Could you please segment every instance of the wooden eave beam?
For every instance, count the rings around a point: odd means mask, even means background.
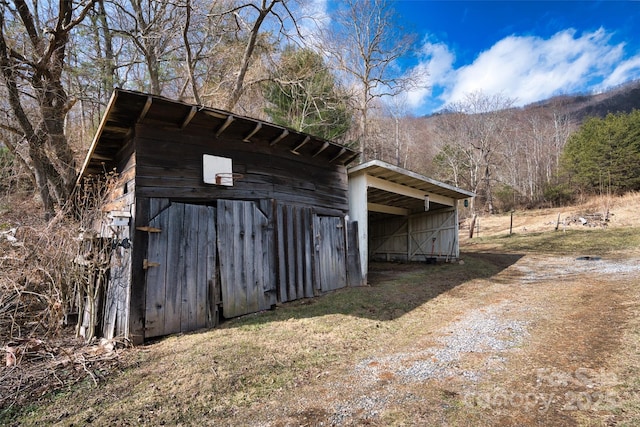
[[[297,146],[291,150],[289,151],[292,153],[296,155],[300,155],[300,154],[297,150],[299,149],[309,142],[311,138],[310,136],[306,136],[302,142]]]
[[[140,123],[144,120],[150,109],[153,102],[153,97],[148,95],[145,104],[136,121],[136,123]]]
[[[97,153],[94,152],[92,156],[92,160],[104,161],[108,161],[113,160],[113,157]]]
[[[312,155],[312,158],[314,158],[317,156],[329,147],[330,143],[325,141],[321,147]]]
[[[134,134],[134,127],[130,127],[126,133],[124,134],[123,139],[124,140],[128,140],[132,138]]]
[[[185,128],[191,121],[195,116],[198,110],[198,106],[192,106],[188,113],[181,123],[180,128],[181,130]]]
[[[289,135],[289,131],[286,129],[284,129],[282,133],[272,141],[270,142],[270,146],[274,146],[275,145]]]
[[[367,186],[381,190],[402,195],[404,196],[422,200],[428,195],[431,201],[448,206],[454,206],[455,200],[451,198],[431,193],[429,193],[407,186],[389,181],[369,175],[367,175]]]
[[[228,115],[225,121],[215,133],[215,137],[218,138],[231,124],[235,119],[236,118],[232,115]]]
[[[368,211],[373,212],[389,214],[401,216],[408,216],[410,213],[409,209],[392,206],[382,204],[372,203],[367,203],[367,207]]]
[[[346,165],[350,163],[357,158],[360,154],[361,153],[357,152],[347,158],[346,160],[345,158],[344,164]]]
[[[205,115],[218,119],[225,119],[229,116],[218,112],[205,109],[204,108],[203,112]]]
[[[333,162],[342,156],[347,150],[344,146],[339,152],[339,153],[332,158],[331,158],[329,162],[331,163]]]
[[[243,142],[247,142],[247,143],[251,142],[250,139],[252,137],[262,128],[262,124],[261,122],[257,122],[255,127],[243,140]]]
[[[118,98],[118,91],[114,91],[114,92],[110,99],[105,112],[102,117],[97,131],[93,139],[90,147],[76,180],[76,186],[81,184],[83,178],[87,172],[88,169],[92,168],[92,162],[93,156],[97,148],[98,142],[100,140],[109,121],[109,114],[114,108],[115,103]]]

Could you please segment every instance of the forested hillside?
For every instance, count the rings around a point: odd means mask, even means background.
[[[419,119],[429,148],[423,150],[415,148],[419,154],[409,157],[408,166],[455,185],[470,189],[478,194],[475,208],[489,212],[512,209],[516,207],[551,206],[570,202],[581,193],[592,194],[605,190],[621,191],[622,187],[610,182],[606,190],[601,181],[579,179],[571,181],[571,174],[575,167],[561,162],[567,142],[589,119],[598,118],[603,119],[610,114],[629,114],[640,107],[640,82],[635,81],[602,93],[590,95],[580,94],[559,96],[520,108],[512,107],[515,101],[498,95],[491,96],[480,92],[468,94],[465,100],[436,115]],[[630,127],[637,116],[632,115],[628,121]],[[632,142],[634,133],[630,130],[631,136],[623,137]],[[639,189],[632,185],[623,187],[627,190]],[[604,174],[604,170],[589,172]],[[615,161],[629,160],[628,156]],[[627,148],[634,151],[629,142]]]
[[[54,7],[40,8],[23,0],[0,4],[0,95],[3,192],[10,194],[19,187],[32,189],[49,219],[69,201],[79,168],[114,86],[136,90],[263,119],[350,145],[362,152],[360,160],[381,159],[473,191],[479,195],[474,208],[490,211],[564,201],[557,196],[560,159],[565,143],[587,116],[604,117],[608,112],[629,111],[639,105],[640,85],[637,81],[597,95],[565,95],[522,108],[514,108],[515,100],[480,92],[467,94],[465,99],[430,117],[412,117],[404,99],[409,90],[429,87],[429,69],[407,75],[394,65],[396,60],[414,49],[417,36],[403,27],[389,2],[344,1],[333,16],[331,30],[309,36],[307,27],[315,21],[299,2],[272,0],[257,3],[234,0],[217,1],[143,2],[89,0],[83,3],[63,2]]]
[[[590,117],[598,117],[602,118],[611,113],[629,113],[635,109],[640,109],[640,81],[633,81],[597,94],[579,94],[559,96],[524,107],[525,110],[532,111],[554,108],[559,108],[563,109],[574,118],[577,122],[582,123],[586,119]]]

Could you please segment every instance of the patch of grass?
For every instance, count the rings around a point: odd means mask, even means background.
[[[444,263],[435,265],[379,263],[371,265],[370,286],[340,289],[319,298],[300,300],[284,304],[271,311],[245,316],[228,321],[224,324],[224,328],[237,328],[244,331],[264,331],[266,326],[275,322],[284,322],[296,319],[320,318],[332,315],[340,315],[377,321],[389,321],[399,317],[443,293],[469,280],[491,277],[515,261],[520,257],[508,255],[502,257],[465,254],[463,263]],[[326,326],[334,328],[330,321]]]
[[[532,349],[524,344],[513,349],[511,364],[520,353],[521,359],[507,371],[487,371],[481,354],[468,354],[457,369],[484,370],[486,385],[477,384],[478,392],[502,388],[519,392],[538,391],[530,375],[534,366],[554,366],[567,373],[576,368],[562,363],[577,363],[572,357],[590,352],[601,339],[590,341],[593,330],[608,335],[608,327],[621,324],[611,320],[614,312],[603,311],[587,305],[606,288],[603,284],[590,288],[579,279],[573,284],[539,283],[529,286],[518,283],[520,260],[527,252],[601,254],[640,246],[640,238],[631,227],[606,230],[578,230],[485,237],[468,242],[461,256],[464,263],[436,264],[371,264],[369,286],[339,290],[315,299],[294,301],[268,311],[226,321],[217,329],[173,336],[132,351],[130,367],[95,387],[88,383],[48,398],[34,406],[13,410],[5,424],[22,425],[107,425],[198,425],[202,424],[241,425],[273,421],[272,425],[329,425],[336,404],[342,404],[334,392],[336,387],[344,387],[344,396],[356,400],[362,395],[395,398],[372,424],[381,425],[533,425],[527,421],[540,420],[539,425],[562,425],[531,416],[527,418],[516,410],[501,415],[466,405],[468,391],[457,382],[408,384],[391,381],[393,373],[381,372],[372,389],[351,389],[350,377],[358,364],[374,355],[389,355],[439,344],[437,338],[451,320],[463,317],[470,310],[481,310],[499,300],[514,305],[508,316],[531,315],[557,305],[553,323],[546,312],[532,328],[550,334],[540,339],[538,360],[531,357]],[[637,343],[640,339],[640,325],[634,324],[635,332],[627,338],[628,359],[617,363],[626,369],[618,377],[630,376],[621,386],[621,395],[633,395],[633,402],[622,402],[617,409],[621,421],[633,425],[640,417],[637,394],[640,390]],[[603,322],[585,329],[584,345],[576,339],[578,329],[585,324],[583,315],[587,310]],[[592,422],[592,413],[583,414],[587,423]],[[610,357],[604,350],[598,357]],[[564,349],[571,343],[573,351]]]
[[[470,250],[485,250],[489,248],[502,251],[532,253],[571,254],[610,254],[614,252],[640,247],[640,232],[635,228],[610,228],[608,229],[593,229],[558,231],[548,231],[536,233],[488,236],[475,239],[466,248]]]
[[[131,367],[96,387],[82,386],[69,392],[50,397],[35,411],[12,414],[12,419],[23,425],[63,423],[67,425],[88,423],[143,424],[194,424],[209,414],[218,419],[230,417],[238,410],[269,399],[271,395],[311,383],[369,356],[373,348],[391,348],[396,345],[411,345],[431,323],[442,317],[428,315],[439,306],[429,307],[428,302],[469,280],[494,274],[503,267],[480,255],[468,254],[463,265],[457,263],[436,265],[414,264],[380,264],[367,287],[341,289],[316,299],[291,302],[272,310],[227,321],[217,329],[169,337],[133,353],[137,361],[130,363]],[[123,400],[124,395],[136,397]]]

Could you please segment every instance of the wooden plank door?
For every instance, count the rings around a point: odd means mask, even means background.
[[[313,281],[313,216],[310,208],[277,203],[276,214],[278,273],[278,294],[279,302],[285,302],[303,298],[309,298],[315,296]]]
[[[223,314],[225,318],[229,318],[268,309],[275,303],[275,280],[273,279],[274,251],[272,234],[273,230],[267,215],[260,210],[256,203],[249,201],[218,200],[217,234]]]
[[[317,282],[321,291],[325,292],[345,287],[347,283],[346,264],[346,250],[344,220],[340,217],[316,216],[314,219],[314,228],[316,255],[316,272]]]
[[[212,320],[210,303],[214,300],[209,294],[209,282],[214,279],[216,260],[216,246],[215,211],[213,207],[174,203],[151,220],[149,226],[153,231],[149,234],[146,264],[147,271],[146,284],[145,338],[189,331],[208,326]]]

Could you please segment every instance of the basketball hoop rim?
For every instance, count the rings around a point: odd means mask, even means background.
[[[234,173],[216,173],[215,176],[215,180],[217,185],[220,185],[223,179],[227,178],[225,179],[239,180],[244,178],[244,174],[240,173],[232,172]]]

